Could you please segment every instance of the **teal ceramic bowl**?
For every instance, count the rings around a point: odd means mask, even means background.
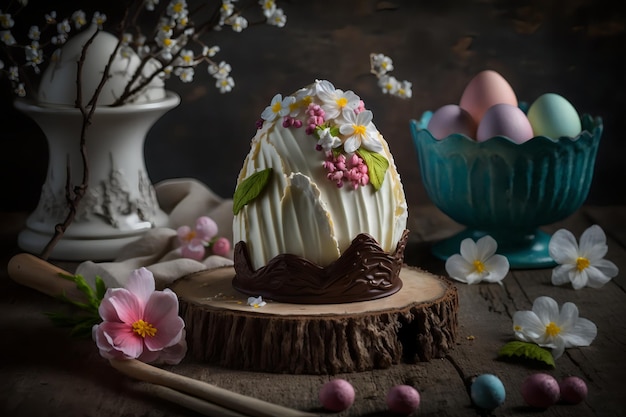
[[[461,241],[469,236],[474,240],[489,233],[498,243],[498,253],[507,256],[512,269],[542,268],[556,265],[548,253],[549,235],[538,228],[563,219],[575,212],[584,202],[590,189],[598,147],[603,129],[602,119],[584,115],[581,120],[583,132],[575,138],[562,137],[556,140],[541,136],[535,137],[522,144],[517,144],[505,137],[497,136],[480,143],[461,134],[453,134],[441,140],[436,140],[426,128],[430,112],[426,112],[421,121],[410,120],[411,134],[418,154],[422,181],[431,200],[445,214],[466,227],[461,233],[433,245],[433,254],[443,260],[459,251]]]

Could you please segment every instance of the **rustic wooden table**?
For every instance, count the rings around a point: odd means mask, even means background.
[[[472,406],[468,391],[468,382],[473,375],[490,372],[501,378],[507,390],[506,403],[491,414],[505,416],[617,416],[626,414],[626,398],[623,381],[626,368],[626,208],[622,206],[585,206],[567,219],[544,228],[548,233],[564,227],[578,236],[590,225],[599,224],[607,234],[609,249],[607,258],[617,264],[622,272],[601,289],[573,290],[570,286],[556,287],[550,284],[551,269],[511,271],[501,285],[457,285],[460,297],[459,336],[455,346],[446,357],[426,363],[396,365],[388,369],[360,373],[335,375],[349,380],[355,387],[357,397],[354,405],[340,416],[388,416],[384,395],[391,386],[408,383],[421,391],[422,401],[418,416],[474,416],[484,414]],[[55,327],[43,313],[65,309],[59,301],[9,280],[6,265],[11,256],[18,252],[14,239],[26,220],[24,213],[1,213],[0,218],[0,248],[2,268],[0,274],[0,416],[125,416],[191,416],[197,413],[156,397],[147,383],[135,381],[117,371],[99,355],[93,341],[71,338],[65,329]],[[589,389],[588,399],[580,405],[557,404],[540,413],[526,406],[519,391],[522,381],[532,373],[546,369],[496,359],[498,349],[512,338],[512,316],[516,310],[530,310],[534,298],[546,294],[561,303],[572,301],[579,307],[580,315],[593,321],[598,326],[598,335],[590,347],[569,349],[556,362],[556,368],[546,371],[558,379],[568,375],[577,375],[587,382]],[[323,415],[317,396],[320,386],[333,377],[326,375],[289,375],[233,371],[185,359],[180,365],[166,368],[174,372],[211,383],[223,388],[278,404]],[[412,232],[405,261],[439,275],[445,275],[444,264],[429,253],[430,244],[458,231],[462,228],[430,205],[411,208],[409,225]],[[60,265],[68,270],[72,265]]]

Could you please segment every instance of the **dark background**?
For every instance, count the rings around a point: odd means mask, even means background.
[[[222,50],[214,59],[230,62],[236,85],[232,93],[220,94],[204,66],[197,70],[194,82],[186,85],[172,79],[166,86],[182,96],[182,104],[162,117],[150,132],[144,145],[148,172],[154,183],[170,178],[195,177],[221,196],[231,198],[238,173],[255,131],[255,122],[275,93],[289,94],[317,79],[329,79],[338,88],[354,91],[374,113],[374,122],[389,143],[410,204],[428,203],[409,130],[409,120],[448,103],[457,103],[467,82],[482,69],[495,69],[508,80],[520,100],[531,101],[547,91],[557,93],[568,99],[579,112],[603,117],[604,131],[596,163],[594,178],[587,204],[626,204],[626,137],[624,94],[626,90],[626,41],[623,2],[580,0],[561,1],[455,0],[423,1],[278,1],[287,16],[287,25],[282,29],[267,25],[252,26],[238,34],[228,28],[212,33],[207,43],[219,45]],[[29,119],[13,109],[10,92],[3,87],[0,106],[0,211],[32,210],[36,205],[47,168],[47,145],[41,130]],[[369,53],[381,52],[393,58],[395,78],[413,82],[413,97],[407,101],[382,94],[375,76],[369,73]],[[90,16],[94,10],[104,11],[113,22],[122,2],[54,2],[30,0],[29,8],[34,15],[55,9],[61,17],[80,7]],[[27,32],[22,16],[17,16],[14,31]],[[1,0],[0,10],[6,10],[7,0]]]

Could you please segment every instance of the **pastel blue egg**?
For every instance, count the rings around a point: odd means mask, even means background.
[[[546,93],[537,98],[531,105],[528,110],[527,117],[533,129],[534,136],[545,136],[555,140],[561,137],[576,137],[581,131],[581,122],[579,114],[571,103],[566,99],[558,94],[550,93]]]
[[[491,374],[483,374],[477,377],[476,377],[471,386],[471,397],[474,404],[483,409],[492,410],[503,404],[506,396],[505,387],[499,378]]]

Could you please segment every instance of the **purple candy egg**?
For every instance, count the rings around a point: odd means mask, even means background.
[[[338,412],[346,410],[354,403],[355,397],[355,391],[352,385],[347,381],[343,379],[334,379],[325,383],[321,388],[319,392],[319,398],[320,402],[324,408],[330,411]]]
[[[391,388],[388,392],[386,398],[386,402],[389,410],[395,413],[407,415],[411,414],[419,408],[421,398],[419,392],[411,386],[407,385],[398,385]]]
[[[558,381],[550,375],[545,373],[535,373],[526,378],[522,384],[521,389],[521,393],[523,398],[528,405],[538,408],[546,408],[556,403],[560,397],[560,389]]]
[[[561,399],[563,401],[570,404],[578,404],[585,400],[588,393],[588,389],[586,384],[584,380],[578,377],[574,376],[569,376],[562,379],[560,383]]]

